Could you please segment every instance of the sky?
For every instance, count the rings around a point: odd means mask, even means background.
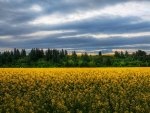
[[[140,49],[144,50],[148,52],[150,51],[150,0],[0,0],[0,50],[4,50],[12,48],[23,48],[27,49],[36,48],[55,48],[60,49],[75,50],[80,52],[84,51],[95,52],[101,51],[106,52],[111,52],[117,50],[123,50],[134,51]]]

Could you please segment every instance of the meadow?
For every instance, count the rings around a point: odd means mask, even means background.
[[[0,71],[0,113],[149,113],[150,111],[150,68],[43,68],[1,68]]]

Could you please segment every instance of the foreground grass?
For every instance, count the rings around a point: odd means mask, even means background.
[[[115,112],[120,113],[127,113],[131,112],[142,113],[150,113],[150,68],[81,68],[83,69],[76,68],[38,69],[33,68],[31,69],[17,69],[0,69],[0,113],[49,113],[107,113],[111,113]]]

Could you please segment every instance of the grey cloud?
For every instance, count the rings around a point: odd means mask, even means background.
[[[38,47],[41,48],[49,48],[47,47],[54,48],[67,48],[84,49],[105,49],[112,48],[110,49],[120,48],[118,47],[122,46],[121,49],[123,46],[139,44],[149,44],[150,40],[150,38],[148,37],[142,37],[126,38],[122,37],[108,38],[98,39],[90,37],[83,37],[77,38],[77,37],[66,39],[62,39],[54,37],[48,37],[44,39],[32,40],[24,41],[14,42],[15,44],[10,45],[13,47],[17,47],[13,45],[16,45],[21,48],[25,47],[26,48]]]

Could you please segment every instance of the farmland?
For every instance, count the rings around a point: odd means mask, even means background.
[[[0,113],[62,113],[114,113],[123,113],[123,112],[127,113],[131,112],[142,113],[150,113],[150,68],[43,68],[1,68],[0,71]]]

